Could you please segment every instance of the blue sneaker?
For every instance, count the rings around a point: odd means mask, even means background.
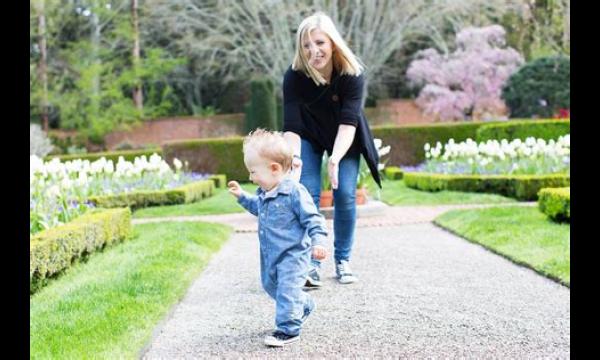
[[[299,334],[294,336],[286,334],[280,331],[276,330],[271,334],[266,336],[264,340],[264,344],[268,346],[277,347],[282,347],[286,345],[290,344],[299,340],[300,336]]]
[[[312,268],[309,272],[304,286],[307,287],[322,287],[322,283],[318,269],[315,267],[316,268]]]

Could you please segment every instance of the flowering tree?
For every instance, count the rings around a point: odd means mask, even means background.
[[[503,48],[505,44],[505,31],[499,24],[486,27],[478,28],[468,27],[459,32],[456,37],[456,50],[452,53],[447,55],[441,54],[431,48],[416,53],[417,59],[412,62],[407,71],[407,76],[413,85],[425,85],[417,98],[417,103],[428,114],[434,114],[440,121],[457,120],[463,120],[469,115],[474,119],[482,119],[487,120],[493,117],[505,116],[506,107],[500,96],[502,86],[511,74],[515,72],[524,61],[523,57],[515,50],[509,47]]]

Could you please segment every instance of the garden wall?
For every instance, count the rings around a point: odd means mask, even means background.
[[[108,150],[114,150],[119,144],[128,143],[135,147],[147,145],[160,145],[167,141],[200,138],[208,138],[223,137],[241,135],[243,132],[244,113],[238,113],[236,114],[230,114],[216,115],[203,118],[193,117],[184,117],[162,118],[154,120],[146,121],[139,125],[128,131],[115,131],[110,133],[105,136],[105,145]]]
[[[365,108],[365,114],[371,126],[386,125],[397,125],[395,126],[411,124],[429,124],[434,122],[434,117],[429,115],[425,115],[421,109],[416,104],[414,100],[410,99],[384,99],[380,100],[377,100],[375,108]]]

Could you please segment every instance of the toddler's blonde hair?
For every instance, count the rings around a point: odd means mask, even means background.
[[[281,132],[271,131],[259,128],[251,132],[244,138],[243,145],[243,151],[245,155],[247,151],[250,148],[256,151],[258,155],[264,158],[275,162],[281,165],[285,171],[291,168],[293,157],[293,150]]]

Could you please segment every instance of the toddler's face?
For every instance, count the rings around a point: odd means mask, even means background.
[[[263,190],[268,191],[274,188],[281,180],[282,173],[280,165],[262,157],[253,150],[249,149],[244,157],[244,161],[249,173],[249,179],[255,184],[259,185]]]

